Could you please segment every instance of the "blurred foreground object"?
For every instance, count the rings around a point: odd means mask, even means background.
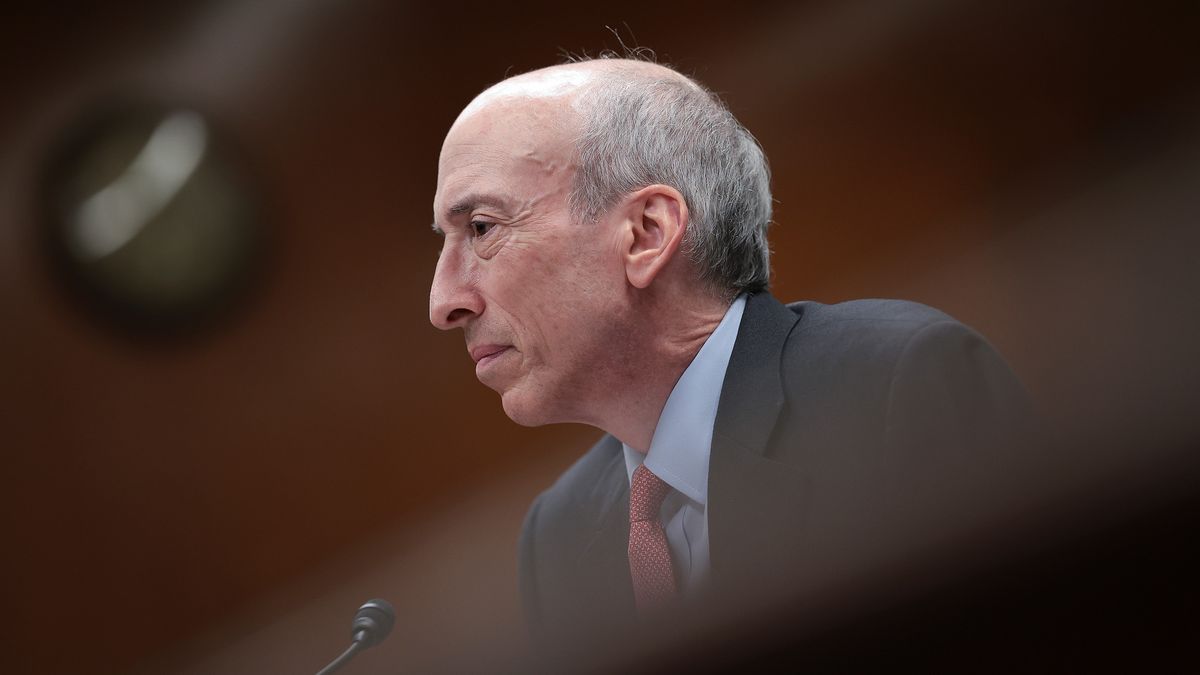
[[[91,116],[71,130],[52,156],[40,186],[46,239],[58,275],[97,317],[138,333],[166,334],[194,329],[224,311],[244,288],[259,259],[262,230],[254,196],[227,143],[208,119],[191,109],[158,105],[120,105]]]

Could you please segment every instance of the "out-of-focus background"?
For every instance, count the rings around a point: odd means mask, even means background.
[[[353,672],[476,672],[502,668],[526,650],[516,592],[515,542],[526,505],[599,435],[584,427],[519,428],[504,417],[496,395],[476,382],[460,334],[440,334],[427,321],[427,292],[440,241],[429,229],[439,142],[460,108],[489,83],[578,53],[641,44],[718,92],[765,147],[775,176],[774,293],[783,300],[903,297],[937,306],[980,330],[1004,353],[1056,429],[1143,441],[1062,466],[1062,482],[1173,474],[1179,456],[1154,448],[1192,449],[1200,381],[1197,256],[1200,246],[1200,22],[1196,3],[995,0],[882,2],[632,3],[426,3],[296,0],[101,3],[66,0],[0,9],[0,523],[4,671],[17,673],[243,673],[315,671],[347,645],[350,618],[362,600],[381,595],[399,608],[396,634],[353,664]],[[123,229],[113,214],[138,214],[144,229]]]

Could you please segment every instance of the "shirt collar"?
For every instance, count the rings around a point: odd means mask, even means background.
[[[676,383],[664,407],[654,432],[649,450],[643,454],[623,444],[627,472],[630,482],[635,469],[644,462],[649,469],[676,490],[698,503],[706,504],[707,496],[709,460],[713,428],[722,387],[744,309],[746,297],[742,295],[733,302],[721,321]]]

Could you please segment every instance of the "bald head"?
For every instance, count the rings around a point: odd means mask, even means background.
[[[512,103],[559,100],[564,104],[568,104],[575,99],[582,88],[593,76],[593,70],[570,67],[575,64],[568,64],[539,70],[510,78],[490,87],[476,97],[459,115],[459,120],[469,117],[499,103]]]
[[[602,59],[550,66],[511,77],[486,89],[468,104],[460,114],[455,124],[498,104],[510,112],[525,105],[541,106],[547,110],[555,110],[564,115],[579,115],[585,112],[582,108],[583,95],[601,83],[634,78],[649,80],[667,80],[702,91],[700,86],[672,69],[650,62],[627,59]]]

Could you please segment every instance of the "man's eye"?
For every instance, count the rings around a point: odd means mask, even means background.
[[[470,225],[473,235],[478,238],[486,235],[495,225],[495,223],[475,220],[471,222]]]

